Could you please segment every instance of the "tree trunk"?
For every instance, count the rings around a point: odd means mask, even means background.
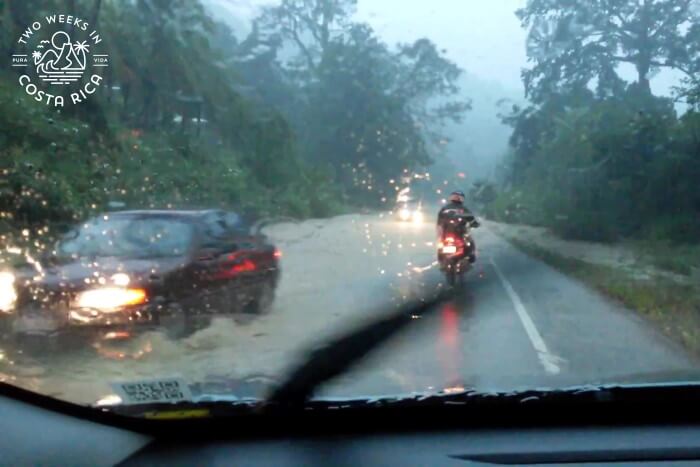
[[[650,10],[651,6],[649,0],[644,0],[641,12],[641,19],[638,33],[639,35],[639,52],[636,67],[638,74],[638,84],[640,89],[647,94],[651,94],[649,74],[651,68],[652,46],[650,39]]]
[[[650,82],[649,77],[650,66],[644,63],[640,63],[637,65],[638,77],[638,82],[639,88],[647,94],[651,94]]]
[[[67,3],[67,14],[70,16],[76,16],[76,4],[75,0],[68,0]],[[70,32],[70,30],[74,27],[66,22],[63,27],[64,32]]]
[[[127,83],[121,84],[121,90],[123,98],[122,106],[122,119],[126,119],[128,115],[129,104],[130,102],[130,97],[131,85]]]
[[[101,8],[101,0],[95,0],[95,2],[89,19],[91,28],[93,30],[95,30],[98,22],[100,10]]]
[[[7,0],[5,7],[5,12],[0,12],[1,13],[5,13],[5,18],[10,18],[10,23],[6,26],[11,32],[11,36],[13,39],[9,45],[8,55],[12,55],[18,49],[17,42],[17,37],[19,33],[24,31],[31,24],[31,17],[27,6],[25,2],[21,0]]]

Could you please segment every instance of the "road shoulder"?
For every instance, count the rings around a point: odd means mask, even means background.
[[[488,228],[527,254],[544,262],[561,272],[582,282],[636,312],[677,343],[696,356],[700,356],[700,288],[694,278],[676,274],[656,268],[630,248],[623,245],[606,245],[595,243],[562,240],[543,228],[487,222]]]

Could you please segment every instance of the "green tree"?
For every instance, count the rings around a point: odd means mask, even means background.
[[[58,111],[32,101],[16,83],[16,69],[0,70],[0,121],[4,124],[0,139],[0,218],[3,230],[64,225],[103,209],[110,200],[124,201],[131,207],[189,207],[224,206],[234,209],[254,209],[266,214],[329,215],[338,209],[337,197],[323,170],[311,168],[298,156],[297,143],[287,119],[276,109],[258,104],[254,93],[244,94],[245,73],[255,71],[241,56],[247,44],[237,44],[227,27],[214,21],[199,1],[136,0],[130,3],[112,0],[37,1],[0,2],[0,21],[14,31],[1,30],[0,49],[9,50],[26,21],[57,10],[81,12],[98,28],[111,61],[98,92],[82,104]],[[270,83],[258,83],[258,95],[285,94]],[[264,67],[273,61],[262,58]]]
[[[459,90],[456,84],[462,70],[446,59],[433,43],[424,38],[412,44],[401,44],[395,52],[378,39],[368,25],[351,21],[356,2],[352,0],[283,0],[279,6],[266,8],[256,21],[253,33],[264,46],[262,54],[267,58],[266,69],[271,72],[270,59],[283,52],[292,57],[278,68],[287,79],[277,80],[293,86],[291,92],[298,97],[286,114],[296,130],[304,153],[313,159],[326,161],[333,167],[341,184],[353,194],[364,193],[370,199],[380,200],[391,188],[388,182],[403,170],[431,164],[431,155],[436,155],[446,141],[439,129],[448,121],[457,121],[468,108],[468,103],[453,100]]]
[[[623,90],[623,81],[619,74],[620,64],[631,64],[637,72],[636,84],[643,92],[650,93],[650,78],[660,68],[672,68],[692,76],[697,53],[692,45],[697,39],[694,24],[693,0],[667,0],[663,1],[645,0],[533,0],[517,12],[523,26],[529,30],[527,50],[532,67],[522,73],[528,97],[540,103],[553,93],[566,93],[595,84],[599,95],[613,95]]]
[[[351,18],[355,11],[357,0],[282,0],[279,6],[266,8],[263,13],[257,21],[261,29],[279,37],[296,48],[297,55],[290,64],[290,68],[296,71],[302,81],[309,80],[329,56],[329,48],[333,42],[348,33],[353,25]]]

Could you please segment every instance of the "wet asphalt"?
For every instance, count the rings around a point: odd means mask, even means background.
[[[637,313],[605,297],[588,286],[525,254],[491,231],[487,224],[474,233],[479,249],[479,261],[458,288],[455,298],[423,317],[344,377],[324,388],[323,395],[348,397],[359,394],[375,395],[445,390],[475,389],[479,391],[509,391],[515,389],[549,388],[618,383],[631,384],[662,379],[667,375],[692,374],[698,367],[698,362]],[[399,282],[397,289],[430,291],[445,282],[434,266],[425,272],[419,280]],[[408,239],[426,235],[396,224],[385,224],[384,229]],[[423,263],[431,262],[430,252],[423,255]]]
[[[279,379],[313,347],[408,299],[427,296],[446,284],[435,262],[435,227],[428,221],[420,225],[400,222],[389,215],[366,214],[285,226],[269,234],[283,248],[283,277],[273,313],[262,317],[225,316],[214,321],[211,326],[186,339],[170,339],[156,332],[116,348],[75,341],[71,345],[41,344],[29,351],[10,342],[0,343],[0,380],[76,402],[92,403],[110,393],[109,382],[179,375],[191,381],[232,381],[252,375],[266,375]],[[699,363],[642,317],[578,281],[521,252],[485,225],[474,232],[478,247],[478,262],[458,287],[452,299],[419,318],[356,367],[319,391],[319,397],[376,396],[445,390],[503,391],[532,388],[553,388],[617,382],[637,382],[664,373],[697,369]]]

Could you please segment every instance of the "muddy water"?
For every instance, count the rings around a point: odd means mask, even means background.
[[[384,215],[344,215],[331,220],[312,220],[296,224],[281,224],[268,227],[266,232],[282,251],[282,278],[272,313],[259,317],[227,316],[214,319],[210,326],[185,339],[174,340],[159,332],[149,332],[120,344],[101,344],[72,340],[23,349],[11,343],[0,344],[0,379],[36,391],[78,403],[92,403],[111,393],[109,382],[161,376],[181,376],[191,383],[223,378],[234,378],[254,374],[280,375],[314,345],[383,309],[423,291],[434,260],[434,229],[431,223],[420,225],[402,224]]]

